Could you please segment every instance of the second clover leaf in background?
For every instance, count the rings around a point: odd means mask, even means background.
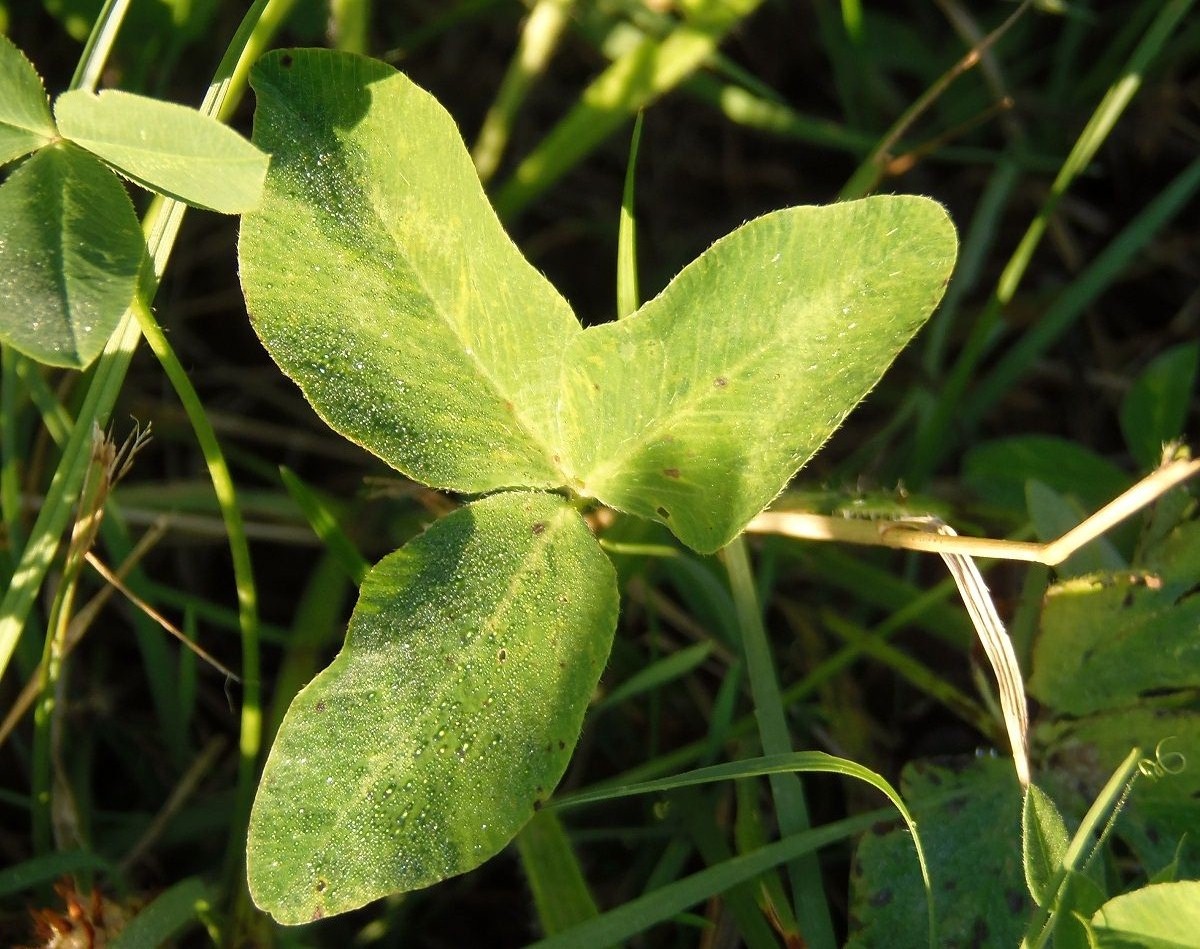
[[[134,297],[146,248],[137,216],[125,188],[102,161],[145,188],[196,206],[227,213],[244,213],[258,203],[269,157],[216,119],[182,106],[113,90],[97,94],[77,88],[58,96],[52,116],[41,79],[33,66],[11,42],[0,35],[0,165],[30,155],[0,186],[0,293],[9,305],[0,316],[0,341],[42,364],[82,370],[97,357]]]
[[[7,303],[0,313],[0,340],[41,363],[68,368],[84,368],[99,354],[132,299],[145,248],[137,217],[124,187],[100,161],[70,143],[58,142],[31,155],[0,187],[0,295]]]
[[[106,90],[96,94],[83,90],[74,90],[57,97],[54,112],[60,133],[98,156],[139,185],[197,207],[225,213],[242,213],[257,205],[269,158],[231,128],[191,108],[115,90]]]
[[[39,148],[53,139],[56,133],[46,94],[39,76],[31,63],[7,37],[0,35],[0,166]]]

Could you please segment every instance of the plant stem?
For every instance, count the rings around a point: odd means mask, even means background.
[[[1121,807],[1134,780],[1142,752],[1135,746],[1110,778],[1085,815],[1064,856],[1061,864],[1046,891],[1054,895],[1035,914],[1020,945],[1020,949],[1039,949],[1046,944],[1054,929],[1049,923],[1052,912],[1058,901],[1059,892],[1068,874],[1079,866],[1087,850],[1091,849],[1093,835],[1102,822]]]
[[[241,630],[243,695],[240,732],[238,781],[232,830],[231,866],[240,866],[246,825],[248,821],[262,736],[262,723],[257,598],[249,547],[229,468],[202,403],[185,371],[143,298],[134,300],[133,308],[143,335],[162,366],[180,399],[201,448],[227,532],[238,598],[239,623]]]
[[[793,748],[785,716],[785,710],[763,621],[753,575],[744,539],[738,536],[724,548],[724,561],[737,614],[763,752],[767,755],[792,753]],[[819,863],[814,855],[809,854],[792,861],[788,867],[797,919],[808,945],[814,949],[833,949],[835,943],[829,910],[823,887]],[[795,774],[774,774],[769,778],[781,833],[785,838],[808,831],[811,826],[802,785]]]

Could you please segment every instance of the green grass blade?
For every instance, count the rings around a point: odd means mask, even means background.
[[[768,638],[764,627],[753,575],[744,539],[738,536],[724,549],[724,559],[738,616],[762,747],[765,755],[789,754],[793,749]],[[795,911],[809,946],[832,948],[835,944],[829,907],[825,896],[819,863],[811,854],[789,865]],[[781,833],[789,837],[809,830],[810,822],[803,789],[796,775],[779,773],[771,776],[770,782]]]
[[[544,72],[559,43],[562,33],[570,18],[574,0],[538,0],[526,20],[516,52],[501,83],[494,102],[487,112],[472,152],[472,157],[481,181],[488,182],[496,172],[509,139],[513,123],[533,84]]]
[[[594,716],[604,710],[612,708],[636,696],[659,688],[686,675],[704,662],[713,650],[712,642],[702,642],[679,650],[641,669],[614,689],[601,700],[593,705],[590,714]]]
[[[532,893],[541,928],[546,935],[552,936],[599,914],[566,831],[557,816],[552,812],[544,810],[533,816],[515,839],[516,849]]]
[[[65,875],[86,872],[91,870],[108,871],[112,865],[101,856],[84,850],[71,850],[55,852],[26,860],[0,870],[0,897],[7,897],[53,881]]]
[[[304,590],[298,601],[290,631],[284,642],[285,654],[272,683],[272,700],[265,729],[266,739],[273,739],[292,699],[319,670],[331,647],[340,639],[345,617],[344,609],[353,591],[346,574],[344,565],[336,554],[328,551],[305,579]]]
[[[198,909],[206,905],[208,900],[208,890],[206,884],[198,877],[189,877],[175,884],[160,894],[148,905],[135,915],[110,944],[111,949],[156,949],[168,943],[172,937],[199,922]]]
[[[340,526],[334,514],[323,499],[288,468],[280,466],[279,473],[286,489],[322,543],[356,585],[360,586],[371,566]]]
[[[618,236],[617,275],[617,318],[621,319],[634,313],[640,305],[638,282],[635,201],[635,172],[642,131],[644,113],[639,112],[635,121],[630,148],[630,152],[624,184]]]
[[[136,324],[127,313],[98,360],[76,424],[73,429],[9,586],[0,602],[0,675],[5,670],[70,518],[73,504],[79,493],[90,459],[92,424],[106,425],[123,382],[125,373],[140,336]]]
[[[7,546],[6,561],[10,563],[20,557],[25,543],[25,534],[21,519],[21,478],[20,459],[24,456],[20,449],[19,437],[22,429],[21,418],[22,401],[18,396],[18,365],[28,359],[9,347],[3,347],[0,351],[0,509]]]
[[[1110,287],[1121,278],[1128,266],[1171,220],[1184,211],[1200,188],[1200,159],[1195,159],[1134,218],[1052,304],[1033,327],[1007,351],[963,403],[958,403],[955,414],[959,422],[974,427],[1032,367],[1035,362],[1070,329],[1088,308]]]
[[[335,48],[347,52],[363,54],[368,53],[368,38],[373,0],[331,0],[329,33],[335,42]]]
[[[886,665],[920,691],[944,706],[964,721],[985,735],[996,737],[995,723],[991,715],[975,701],[951,683],[919,661],[886,642],[877,635],[870,634],[830,610],[821,614],[825,625],[848,643],[850,647]]]
[[[73,89],[83,88],[90,90],[94,89],[99,80],[125,16],[133,0],[105,0],[86,42],[68,88]]]

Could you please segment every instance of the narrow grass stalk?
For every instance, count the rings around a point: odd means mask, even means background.
[[[923,366],[930,378],[937,378],[942,369],[951,332],[961,304],[967,293],[974,288],[993,249],[996,234],[1000,232],[1002,214],[1020,182],[1020,168],[1016,162],[1006,157],[997,164],[971,215],[969,226],[963,240],[951,282],[941,303],[930,320],[922,336],[924,341]]]
[[[724,560],[737,613],[763,752],[767,755],[787,754],[793,751],[781,695],[744,539],[738,536],[724,550]],[[788,868],[792,886],[796,915],[808,945],[818,949],[835,947],[832,924],[818,861],[812,855],[796,859]],[[788,837],[804,832],[811,826],[801,783],[794,774],[777,774],[770,778],[781,833]]]
[[[1200,187],[1200,159],[1195,159],[1156,196],[1155,196],[1053,303],[1036,323],[1007,351],[959,408],[960,418],[969,427],[977,426],[983,418],[1029,370],[1040,356],[1062,337],[1088,307],[1123,274],[1131,261],[1148,245],[1167,223],[1187,208]]]
[[[639,112],[635,121],[623,190],[618,237],[617,298],[617,318],[621,319],[637,311],[640,304],[636,258],[637,253],[635,203],[635,172],[641,137],[644,113]]]
[[[232,478],[218,441],[195,389],[145,301],[138,297],[133,307],[143,335],[158,359],[181,401],[204,457],[225,525],[229,543],[237,592],[242,648],[242,699],[238,779],[232,828],[231,863],[240,866],[242,845],[254,790],[258,756],[262,739],[262,721],[257,599],[249,548]]]
[[[7,346],[0,349],[0,517],[2,517],[8,557],[15,561],[19,557],[26,541],[21,520],[21,484],[19,460],[22,456],[18,442],[21,408],[18,396],[18,365],[27,358]]]
[[[329,30],[337,49],[362,55],[368,52],[368,38],[372,6],[372,0],[331,0]]]
[[[969,696],[934,672],[928,667],[880,638],[877,633],[869,632],[831,611],[823,611],[822,619],[823,624],[847,643],[849,648],[845,650],[849,658],[863,654],[885,665],[917,689],[937,702],[984,735],[994,736],[994,723],[988,712]]]
[[[878,184],[895,145],[918,118],[926,112],[959,77],[980,63],[983,55],[1010,29],[1031,5],[1031,0],[1024,0],[1008,18],[977,45],[973,47],[944,73],[906,109],[851,176],[839,195],[840,200],[858,198],[871,192]]]
[[[94,26],[86,42],[68,88],[72,90],[80,88],[89,91],[94,91],[132,0],[106,0],[98,15]]]
[[[127,312],[97,362],[79,417],[74,426],[10,583],[0,604],[0,675],[5,670],[69,521],[73,504],[78,497],[90,462],[93,425],[102,426],[107,423],[140,336],[136,323]]]
[[[575,0],[537,0],[524,25],[516,52],[506,72],[494,101],[486,115],[471,154],[481,181],[487,183],[496,172],[509,139],[513,123],[533,83],[545,70],[558,44],[570,16]]]

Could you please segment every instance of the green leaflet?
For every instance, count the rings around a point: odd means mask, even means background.
[[[0,298],[7,304],[0,312],[0,340],[43,364],[83,369],[99,354],[133,297],[145,246],[138,220],[122,184],[97,159],[66,142],[42,148],[12,173],[0,188]]]
[[[0,35],[0,166],[39,148],[53,139],[56,132],[41,79],[32,65],[21,52],[7,37]]]
[[[562,431],[573,488],[621,510],[661,521],[685,544],[707,554],[727,543],[778,494],[876,382],[939,301],[955,260],[955,230],[940,205],[918,197],[880,197],[830,206],[793,208],[759,217],[725,237],[683,270],[661,294],[628,319],[587,330],[569,349]]]
[[[284,720],[266,766],[252,815],[248,846],[248,872],[253,899],[282,922],[295,924],[353,908],[392,892],[415,889],[475,867],[501,849],[554,789],[573,751],[586,706],[608,656],[616,620],[617,592],[612,567],[576,511],[555,495],[511,492],[492,496],[445,517],[399,551],[384,558],[366,577],[340,656],[296,697]]]
[[[1122,401],[1120,412],[1121,429],[1132,453],[1142,467],[1152,469],[1161,462],[1164,444],[1181,437],[1185,432],[1189,401],[1195,390],[1200,352],[1200,344],[1193,342],[1171,348],[1152,361],[1137,379]]]
[[[1148,552],[1144,570],[1094,574],[1057,583],[1048,592],[1033,656],[1033,673],[1027,682],[1030,694],[1057,712],[1075,715],[1138,705],[1148,693],[1200,686],[1200,641],[1195,633],[1200,624],[1200,598],[1194,595],[1196,577],[1200,574],[1200,521],[1180,524]]]
[[[568,305],[512,244],[488,203],[454,122],[434,99],[386,64],[351,55],[319,50],[293,50],[266,55],[251,74],[258,101],[253,140],[274,155],[263,204],[243,219],[239,251],[243,288],[255,328],[269,352],[331,426],[415,479],[436,487],[475,492],[503,487],[556,487],[563,483],[552,449],[562,350],[581,330]]]
[[[1117,897],[1104,904],[1091,920],[1093,944],[1101,949],[1191,949],[1196,946],[1200,935],[1200,881],[1180,881],[1151,885]]]
[[[1021,793],[1010,764],[997,758],[912,762],[902,770],[900,791],[915,816],[931,875],[938,922],[937,946],[1018,946],[1032,903],[1026,891],[1018,842],[1021,823]],[[923,949],[927,944],[923,885],[912,861],[912,835],[901,826],[879,825],[861,838],[851,870],[851,929],[846,944],[847,949]]]
[[[55,114],[61,134],[105,160],[137,184],[195,206],[225,213],[241,213],[254,207],[259,200],[269,158],[228,126],[195,110],[177,104],[110,89],[97,94],[81,89],[64,93],[55,100]]]
[[[1063,819],[1050,796],[1035,784],[1030,784],[1025,791],[1022,813],[1022,853],[1027,887],[1038,905],[1043,906],[1056,895],[1050,891],[1050,883],[1060,869],[1070,841]]]

